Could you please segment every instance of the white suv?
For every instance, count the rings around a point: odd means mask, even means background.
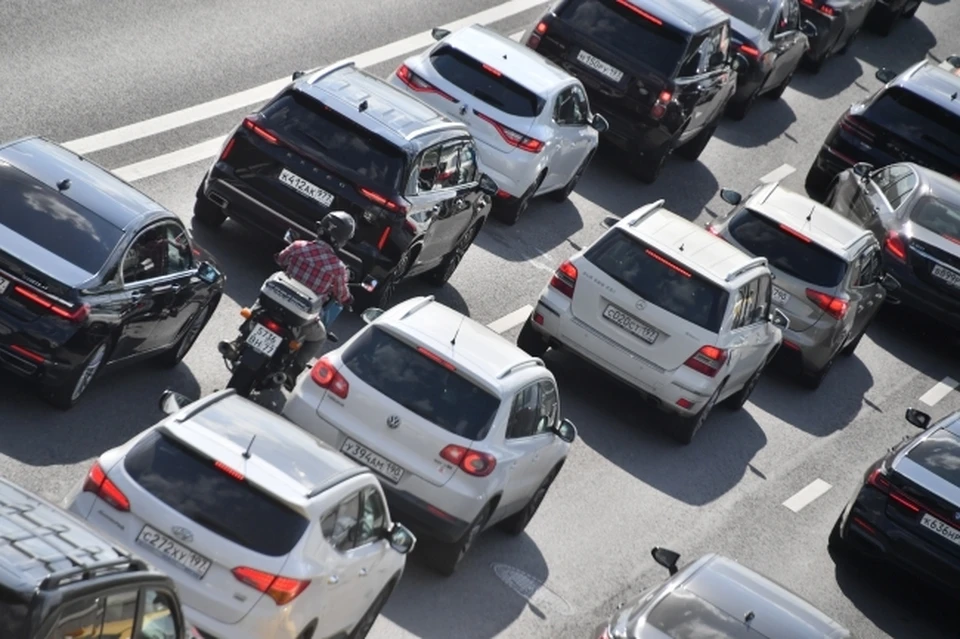
[[[639,209],[618,222],[591,245],[560,265],[518,336],[517,344],[533,356],[540,356],[551,346],[565,347],[652,398],[658,406],[681,417],[671,432],[681,443],[690,443],[717,402],[723,400],[735,409],[743,406],[781,342],[781,328],[789,325],[786,316],[771,308],[771,275],[765,258],[752,258],[702,228],[663,208],[663,199]]]
[[[385,312],[375,308],[364,312],[367,325],[341,347],[325,355],[298,383],[283,411],[285,417],[381,474],[391,512],[419,535],[434,541],[426,556],[433,568],[446,576],[453,573],[481,530],[497,522],[511,534],[520,534],[532,518],[564,462],[577,431],[571,422],[561,419],[556,380],[540,359],[531,357],[487,327],[427,297],[415,297]]]
[[[453,119],[464,122],[478,142],[480,167],[496,181],[500,189],[494,200],[493,215],[507,224],[515,224],[534,196],[549,192],[558,201],[565,201],[572,191],[595,153],[599,134],[609,126],[602,116],[591,114],[586,93],[579,80],[534,51],[482,26],[474,25],[453,33],[439,28],[432,30],[438,43],[423,53],[408,58],[388,80],[394,86],[409,92]]]
[[[206,639],[316,639],[349,633],[349,639],[365,637],[404,571],[406,556],[416,539],[404,526],[392,523],[377,476],[276,415],[226,389],[195,402],[166,390],[160,402],[169,417],[117,448],[105,452],[95,462],[84,481],[67,500],[69,509],[106,535],[166,566],[182,597],[184,614]]]

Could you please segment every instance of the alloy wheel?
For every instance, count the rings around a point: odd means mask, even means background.
[[[78,379],[71,397],[71,401],[76,401],[85,391],[97,373],[103,361],[106,351],[106,343],[99,345]]]
[[[176,358],[178,360],[182,359],[194,344],[210,314],[210,306],[206,305],[203,310],[199,312],[192,322],[177,351]]]

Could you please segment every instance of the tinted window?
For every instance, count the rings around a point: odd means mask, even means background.
[[[777,223],[748,209],[744,209],[741,214],[734,217],[729,226],[729,231],[733,238],[751,254],[766,257],[772,266],[788,274],[820,287],[831,288],[840,283],[846,271],[846,262],[816,244],[796,236]]]
[[[754,0],[709,0],[716,6],[733,17],[749,25],[764,31],[773,22],[774,8],[769,2]]]
[[[104,598],[83,598],[65,604],[60,611],[58,620],[55,627],[49,632],[46,639],[74,639],[99,638],[104,616]]]
[[[132,636],[137,612],[138,592],[134,590],[107,595],[100,639],[125,639]]]
[[[672,76],[686,50],[686,39],[663,25],[658,25],[612,0],[572,0],[560,9],[558,16],[585,35],[609,49],[649,67],[664,76]]]
[[[28,625],[27,621],[29,610],[28,604],[19,599],[15,594],[0,588],[0,637],[28,637],[27,631]]]
[[[140,620],[139,633],[134,639],[175,639],[180,636],[178,632],[178,626],[173,611],[175,604],[174,600],[166,593],[153,590],[145,590],[144,613]]]
[[[960,157],[960,117],[941,108],[913,93],[897,86],[886,91],[867,109],[866,116],[872,121],[908,140],[921,146],[936,147],[941,155],[946,153],[955,158]]]
[[[97,273],[122,236],[122,231],[92,212],[12,167],[0,168],[0,226],[5,227],[12,233],[23,237],[89,273]]]
[[[719,330],[727,304],[728,296],[727,292],[694,273],[669,266],[662,257],[639,240],[618,229],[614,229],[586,252],[585,258],[645,300],[705,329],[715,332]]]
[[[952,241],[960,241],[960,206],[930,197],[924,197],[913,209],[910,214],[911,221],[918,225],[943,236]]]
[[[457,373],[434,361],[414,348],[395,338],[378,327],[373,327],[357,340],[344,357],[344,364],[363,381],[396,402],[443,429],[472,440],[482,439],[499,407],[499,399]]]
[[[449,46],[441,46],[431,56],[431,62],[441,76],[467,93],[508,114],[525,117],[534,117],[540,113],[545,102],[535,94],[516,82],[498,73],[485,70],[480,62],[457,49]]]
[[[214,461],[199,455],[175,440],[159,433],[155,433],[142,440],[125,459],[125,468],[134,480],[159,500],[216,534],[256,552],[271,556],[281,556],[289,552],[301,537],[309,522],[305,518],[243,480],[238,481],[214,466]]]
[[[277,133],[284,139],[296,145],[308,155],[316,155],[324,162],[349,175],[359,176],[364,183],[379,187],[388,192],[395,191],[404,172],[405,160],[401,150],[355,123],[324,107],[313,99],[294,93],[288,93],[263,109],[264,126]]]
[[[948,430],[942,429],[929,436],[918,444],[907,454],[908,458],[944,480],[955,486],[960,486],[960,439]]]
[[[729,639],[762,639],[762,635],[752,630],[741,621],[727,614],[713,605],[683,590],[677,590],[660,601],[647,616],[646,622],[672,639],[702,639],[706,637],[721,637]]]

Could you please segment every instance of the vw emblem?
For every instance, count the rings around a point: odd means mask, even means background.
[[[400,426],[401,420],[399,416],[395,415],[392,415],[387,418],[387,426],[392,429],[396,429]]]
[[[955,522],[956,521],[960,521],[960,512],[956,512],[954,515]]]
[[[635,305],[638,310],[644,310],[646,306],[646,302],[641,299],[637,301]]]
[[[187,529],[183,527],[179,526],[173,526],[171,530],[174,536],[178,539],[186,543],[193,542],[193,536],[191,532]]]

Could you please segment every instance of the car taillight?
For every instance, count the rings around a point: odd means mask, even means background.
[[[779,227],[782,231],[806,243],[811,243],[811,239],[797,231],[784,224],[780,224]]]
[[[549,27],[548,22],[542,19],[536,26],[527,41],[526,46],[535,50],[539,45],[542,39],[542,36],[547,32]]]
[[[223,462],[219,461],[214,461],[214,467],[236,480],[239,481],[243,481],[245,477],[242,473],[234,469]]]
[[[707,224],[705,228],[710,233],[715,236],[720,236],[720,230],[715,227],[711,224]]]
[[[672,92],[667,90],[662,90],[658,96],[656,101],[650,110],[650,116],[655,119],[660,119],[666,114],[667,108],[672,100],[673,96]]]
[[[572,299],[573,297],[578,276],[578,269],[568,260],[562,263],[555,272],[551,280],[549,285],[556,290],[568,297]]]
[[[866,481],[867,484],[876,488],[885,494],[890,492],[892,485],[886,477],[885,473],[880,467],[871,472]]]
[[[905,263],[907,258],[907,248],[903,240],[897,232],[892,230],[887,233],[884,243],[884,246],[888,253],[889,253],[899,261]]]
[[[283,331],[283,327],[278,323],[270,318],[265,317],[260,319],[259,323],[269,330],[278,335],[282,335]]]
[[[662,26],[662,20],[632,4],[627,0],[616,0],[618,4],[658,26]]]
[[[311,379],[319,386],[333,393],[342,399],[346,399],[349,392],[349,383],[338,371],[326,357],[318,360],[311,370]]]
[[[806,296],[820,308],[832,317],[836,319],[843,319],[847,312],[849,307],[848,301],[840,298],[834,297],[822,292],[811,289],[806,289]]]
[[[821,3],[816,0],[801,0],[801,4],[810,7],[826,16],[831,17],[835,16],[835,10],[829,5]]]
[[[280,606],[290,603],[309,586],[311,580],[300,580],[271,574],[248,567],[237,567],[231,571],[234,577],[239,581],[271,597]]]
[[[485,477],[491,474],[496,466],[496,458],[489,454],[473,450],[457,445],[447,445],[440,453],[441,458],[457,466],[465,472],[473,476],[480,477]]]
[[[875,488],[889,497],[893,501],[915,514],[924,509],[916,502],[895,488],[890,482],[882,468],[876,468],[867,478],[866,484]]]
[[[862,118],[850,115],[846,115],[841,118],[839,124],[840,128],[852,135],[867,142],[872,143],[875,139],[875,135],[870,126],[864,122]]]
[[[107,476],[99,462],[95,462],[88,472],[81,491],[92,493],[109,504],[114,508],[121,511],[130,511],[130,503],[128,499],[124,494]]]
[[[248,117],[243,120],[242,125],[245,128],[249,130],[264,140],[271,144],[278,144],[278,138],[270,132],[256,123],[255,119]]]
[[[371,201],[384,208],[390,211],[401,214],[406,214],[407,210],[408,210],[406,206],[393,201],[369,189],[358,187],[359,193]]]
[[[758,48],[748,45],[744,44],[740,44],[738,47],[739,52],[754,59],[759,59],[760,56],[760,52]]]
[[[692,277],[691,273],[687,271],[671,261],[655,252],[650,249],[645,249],[645,254],[677,273],[685,277],[690,278]]]
[[[46,296],[19,285],[15,285],[13,289],[17,294],[55,315],[71,322],[78,323],[82,322],[89,316],[90,308],[88,304],[82,304],[72,307],[66,307],[59,304],[50,299]]]
[[[714,377],[721,369],[727,358],[727,351],[711,345],[707,345],[700,348],[698,351],[685,361],[684,365],[693,369],[709,377]]]
[[[447,361],[438,355],[432,352],[423,346],[417,348],[417,352],[450,371],[455,371],[456,369],[455,365]]]
[[[232,150],[234,146],[236,141],[236,137],[232,136],[223,148],[220,155],[218,159],[219,161],[223,161],[227,159]]]
[[[410,70],[407,65],[403,64],[396,70],[396,75],[401,81],[415,92],[424,93],[434,93],[452,102],[459,102],[455,98],[440,90],[435,86]]]
[[[543,149],[544,145],[542,141],[526,136],[500,123],[484,114],[474,110],[474,114],[494,127],[505,142],[515,147],[528,152],[534,153],[538,153]]]

